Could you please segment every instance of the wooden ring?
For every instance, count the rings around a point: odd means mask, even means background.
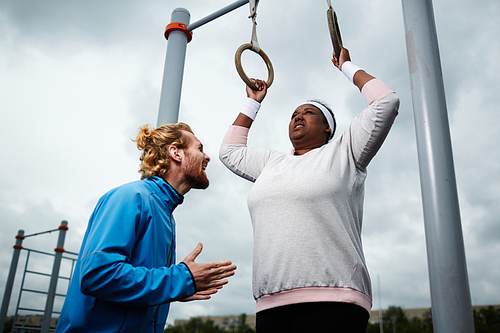
[[[254,90],[258,90],[254,82],[251,81],[244,71],[241,62],[241,55],[244,50],[248,49],[252,50],[253,44],[247,43],[240,46],[237,50],[235,56],[235,63],[237,71],[240,76],[245,83]],[[274,72],[273,67],[270,60],[264,51],[261,48],[258,53],[264,61],[268,70],[268,78],[266,82],[267,89],[271,86],[274,80]]]

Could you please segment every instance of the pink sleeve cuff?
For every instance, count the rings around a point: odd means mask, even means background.
[[[250,129],[242,126],[237,126],[231,125],[228,130],[224,138],[222,143],[224,144],[228,144],[246,146],[248,134]]]
[[[375,78],[367,82],[362,88],[361,92],[368,103],[370,105],[377,100],[383,96],[394,91],[389,88],[385,83],[380,80]]]

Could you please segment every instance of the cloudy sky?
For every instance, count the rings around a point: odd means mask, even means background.
[[[109,1],[52,1],[5,0],[0,3],[0,143],[2,158],[0,172],[0,295],[4,290],[17,231],[22,228],[27,235],[57,228],[63,219],[69,222],[65,250],[78,252],[89,217],[99,197],[113,187],[138,179],[138,152],[133,142],[139,126],[147,123],[156,125],[167,43],[162,34],[173,10],[179,6],[190,10],[192,23],[231,3],[225,0]],[[430,295],[414,125],[401,4],[400,0],[332,1],[338,15],[344,43],[350,51],[354,63],[386,82],[401,98],[400,115],[379,154],[370,165],[366,188],[363,238],[365,253],[374,286],[374,309],[395,305],[407,308],[430,307]],[[227,286],[210,301],[174,304],[167,322],[194,316],[255,313],[251,289],[252,231],[245,201],[251,184],[230,173],[217,159],[219,144],[246,97],[243,83],[234,67],[234,54],[239,45],[250,41],[251,27],[247,5],[194,31],[194,38],[188,46],[179,120],[190,124],[212,158],[207,171],[212,185],[205,191],[191,191],[176,212],[178,239],[178,260],[182,260],[201,241],[205,247],[198,261],[233,260],[239,268]],[[494,0],[434,1],[434,7],[454,157],[472,301],[473,305],[500,304],[500,151],[497,137],[500,120],[500,67],[498,59],[500,52],[500,4]],[[250,134],[249,145],[288,152],[287,122],[295,105],[309,98],[322,98],[334,108],[341,132],[366,104],[361,95],[330,62],[332,49],[326,24],[326,2],[322,0],[294,1],[260,1],[257,20],[259,42],[273,63],[276,77]],[[57,232],[25,239],[24,247],[51,253],[57,242]],[[247,50],[243,58],[245,69],[250,76],[264,77],[268,75],[260,58]],[[50,273],[51,259],[33,256],[29,266]],[[37,303],[33,295],[23,295],[22,304]],[[43,289],[43,278],[32,279],[28,282]],[[13,313],[18,292],[15,288],[9,313]],[[381,297],[376,286],[380,277]]]

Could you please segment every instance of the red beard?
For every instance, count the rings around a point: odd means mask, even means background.
[[[187,153],[186,158],[187,165],[184,171],[185,177],[186,179],[193,189],[206,189],[209,185],[209,181],[205,173],[202,168],[202,161],[197,160]]]

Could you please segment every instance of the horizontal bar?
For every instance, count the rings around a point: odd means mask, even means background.
[[[238,0],[232,4],[225,7],[195,22],[188,25],[187,30],[189,32],[217,18],[238,8],[248,3],[250,1],[248,0]]]
[[[35,309],[29,308],[23,308],[19,307],[18,310],[31,311],[40,312],[44,312],[44,310]]]
[[[37,326],[13,326],[12,329],[20,329],[34,331],[41,331],[41,327]]]
[[[55,256],[55,254],[36,250],[22,247],[24,248],[21,249],[29,252],[33,252],[46,255]],[[68,254],[77,256],[80,254],[64,250],[64,254]],[[76,261],[77,261],[77,259],[63,256],[62,258],[67,260]]]
[[[26,250],[30,252],[34,252],[36,253],[48,255],[53,256],[55,256],[55,254],[41,251],[31,249],[27,248],[23,248],[23,250]]]
[[[48,292],[36,290],[30,289],[22,289],[22,291],[30,292],[35,293],[43,294],[47,295],[48,293]],[[55,296],[64,297],[68,296],[65,294],[60,294],[56,293]]]
[[[45,295],[49,293],[46,292],[37,290],[27,289],[22,289],[22,291],[25,291],[34,293],[45,294]]]
[[[24,271],[27,273],[37,274],[38,275],[46,276],[50,277],[52,275],[50,274],[44,273],[28,270]]]
[[[32,234],[24,236],[24,238],[35,236],[48,233],[51,233],[55,231],[59,231],[59,229],[52,229],[54,230],[50,230],[42,232]]]

